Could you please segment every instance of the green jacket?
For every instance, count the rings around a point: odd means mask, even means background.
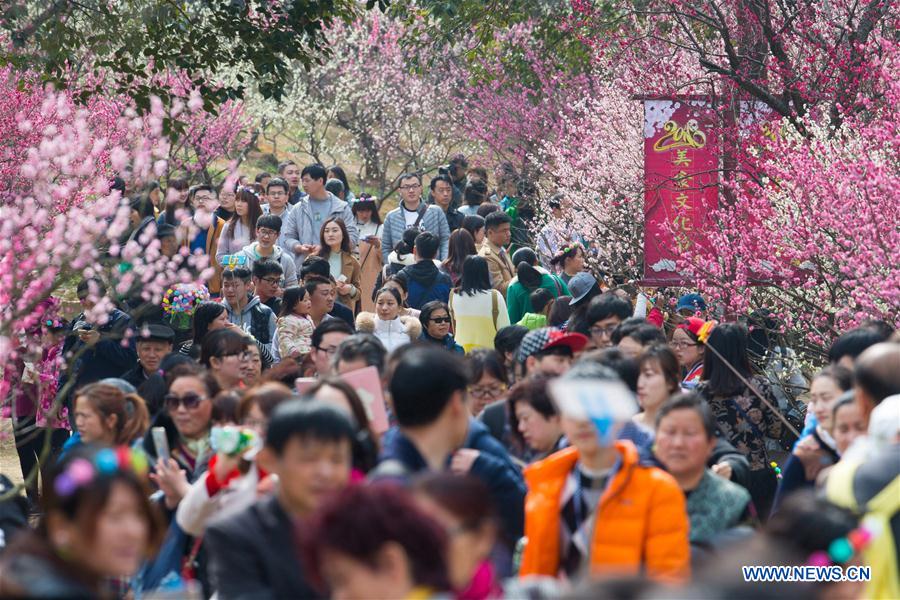
[[[524,315],[521,320],[515,324],[526,327],[530,330],[538,329],[547,326],[547,316],[542,314],[529,312]]]
[[[517,323],[527,313],[534,312],[530,299],[531,291],[527,289],[515,279],[513,279],[507,289],[507,295],[506,300],[510,323]],[[569,295],[569,290],[565,283],[552,275],[546,273],[542,273],[540,288],[547,289],[556,298],[562,295]]]

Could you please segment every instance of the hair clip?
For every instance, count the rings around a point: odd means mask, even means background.
[[[833,564],[842,564],[846,562],[869,545],[874,536],[870,530],[863,525],[849,532],[846,536],[834,539],[828,546],[827,551],[819,550],[812,553],[806,563],[811,566],[829,566]]]
[[[97,451],[92,461],[85,458],[76,458],[67,467],[54,481],[54,489],[59,496],[64,497],[70,496],[80,488],[90,483],[98,475],[112,475],[118,472],[131,471],[142,477],[148,470],[148,463],[147,458],[143,451],[130,449],[125,445],[117,448],[105,448]]]

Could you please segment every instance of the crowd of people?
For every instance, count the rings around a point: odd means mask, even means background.
[[[768,312],[728,318],[696,291],[648,290],[587,270],[593,243],[537,221],[511,170],[500,169],[493,193],[487,172],[458,155],[424,186],[419,173],[398,178],[399,205],[381,218],[377,198],[352,192],[343,168],[283,162],[277,172],[217,188],[172,180],[163,194],[157,183],[131,198],[133,240],[157,240],[164,256],[208,255],[212,276],[177,288],[181,298],[152,306],[115,293],[116,282],[93,276],[76,285],[82,312],[67,320],[56,297],[40,304],[41,318],[3,372],[26,491],[23,497],[3,478],[0,595],[19,597],[90,597],[345,598],[559,598],[720,597],[775,593],[820,598],[900,598],[900,333],[874,319],[840,335],[829,348],[827,365],[814,374],[795,368]],[[870,566],[868,581],[753,583],[743,580],[740,565]],[[213,215],[208,226],[195,216],[205,210]]]

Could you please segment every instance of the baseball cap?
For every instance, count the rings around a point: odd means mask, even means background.
[[[569,347],[573,353],[582,350],[589,340],[583,334],[565,332],[559,329],[550,327],[531,330],[522,340],[517,351],[516,357],[517,363],[524,363],[528,356],[556,347]]]
[[[587,272],[580,272],[571,278],[568,285],[572,298],[569,303],[571,305],[575,304],[584,298],[590,291],[597,282],[596,278],[591,274]]]
[[[702,296],[697,293],[690,293],[682,296],[678,301],[676,307],[676,311],[679,311],[683,309],[689,309],[695,311],[706,311],[707,306]]]

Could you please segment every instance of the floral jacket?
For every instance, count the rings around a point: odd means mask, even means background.
[[[769,463],[767,445],[767,440],[781,440],[784,433],[784,426],[777,416],[756,397],[748,388],[744,387],[738,394],[725,397],[713,394],[708,386],[708,382],[703,382],[696,390],[708,402],[716,419],[720,434],[748,459],[751,471],[767,470]],[[767,381],[758,375],[748,379],[756,388],[773,406],[777,407],[777,402]]]

